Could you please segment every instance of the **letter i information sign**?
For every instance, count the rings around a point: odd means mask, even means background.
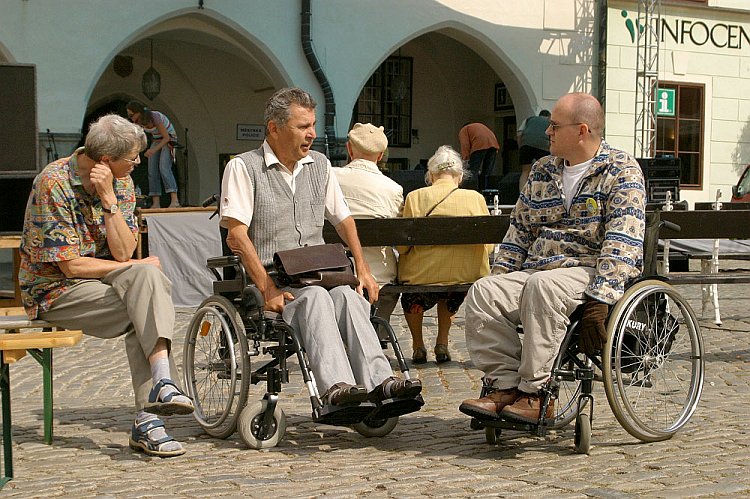
[[[672,117],[675,116],[675,97],[676,93],[675,89],[661,88],[657,88],[656,113],[659,116],[668,116]]]

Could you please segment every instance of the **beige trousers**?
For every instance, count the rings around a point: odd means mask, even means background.
[[[549,377],[553,363],[570,322],[569,317],[576,308],[585,301],[584,292],[595,274],[595,269],[586,267],[574,267],[541,271],[527,270],[498,275],[492,275],[478,280],[469,290],[466,301],[466,341],[468,350],[475,367],[485,373],[485,377],[493,380],[493,385],[498,389],[518,388],[523,392],[536,393]],[[523,325],[523,335],[519,336],[517,329],[518,324]]]
[[[171,346],[175,315],[171,294],[171,282],[157,267],[145,264],[138,264],[110,272],[103,279],[87,279],[75,285],[54,301],[50,310],[39,314],[39,318],[58,326],[73,329],[82,329],[86,335],[107,339],[125,335],[125,343],[135,397],[136,410],[141,410],[147,401],[149,393],[153,385],[148,357],[152,352],[159,338],[165,338]],[[169,356],[172,380],[179,385],[179,376],[170,351]]]

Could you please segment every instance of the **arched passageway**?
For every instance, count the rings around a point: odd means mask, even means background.
[[[261,125],[265,101],[274,90],[286,84],[288,78],[277,62],[257,40],[227,20],[200,13],[188,13],[160,20],[133,33],[130,39],[125,41],[102,70],[92,89],[86,113],[87,121],[107,109],[124,115],[124,103],[132,99],[140,100],[150,107],[167,115],[175,126],[179,142],[186,147],[177,151],[176,169],[182,204],[196,205],[205,197],[218,190],[222,158],[259,146],[263,136],[238,133],[243,130]],[[142,91],[143,74],[152,66],[159,73],[161,82],[159,93],[150,100]],[[134,176],[137,181],[140,174],[146,172],[137,172]]]

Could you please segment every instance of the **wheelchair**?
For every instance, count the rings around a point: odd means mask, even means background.
[[[195,406],[194,417],[206,433],[217,438],[227,438],[237,430],[248,448],[258,449],[275,447],[283,437],[286,427],[286,416],[278,402],[282,384],[290,381],[289,357],[296,356],[312,407],[312,418],[315,422],[334,425],[349,425],[364,437],[382,437],[391,432],[397,424],[399,416],[390,416],[384,405],[365,402],[356,407],[336,408],[323,404],[299,336],[278,314],[264,311],[262,294],[250,281],[238,255],[209,258],[206,265],[214,275],[213,295],[203,301],[189,323],[186,335],[183,356],[185,387]],[[371,322],[385,330],[404,378],[410,380],[408,368],[390,323],[372,315]],[[248,401],[250,384],[267,384],[262,400]],[[417,411],[424,403],[422,396],[407,401],[410,410]]]
[[[589,454],[591,441],[594,401],[592,393],[594,381],[602,382],[609,405],[619,423],[631,435],[645,443],[669,439],[690,420],[700,400],[704,378],[703,340],[697,318],[687,301],[655,271],[659,228],[665,226],[679,232],[679,226],[659,219],[659,212],[647,214],[644,266],[644,276],[628,284],[622,297],[611,309],[607,321],[607,340],[600,354],[589,356],[579,351],[577,327],[581,317],[580,307],[573,313],[558,355],[553,364],[550,378],[542,389],[540,419],[534,424],[523,423],[508,419],[472,419],[471,426],[475,429],[484,428],[487,443],[494,445],[504,429],[516,430],[543,436],[550,430],[564,427],[575,421],[574,448],[577,453]],[[553,418],[543,417],[553,399],[555,406]],[[491,388],[485,379],[480,397],[486,396]]]

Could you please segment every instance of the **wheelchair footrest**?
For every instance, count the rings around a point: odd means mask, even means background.
[[[403,415],[418,411],[424,404],[423,396],[419,395],[415,397],[403,398],[392,398],[383,400],[372,413],[371,417],[374,419],[386,419]]]
[[[362,421],[376,409],[375,404],[365,402],[358,405],[346,406],[339,406],[325,405],[321,407],[318,417],[313,413],[313,421],[317,423],[339,426],[344,426],[359,423]]]
[[[478,429],[485,428],[495,428],[512,430],[535,434],[539,436],[545,435],[553,420],[547,420],[547,424],[543,425],[538,423],[526,423],[503,417],[499,419],[486,419],[472,418],[472,422]]]

